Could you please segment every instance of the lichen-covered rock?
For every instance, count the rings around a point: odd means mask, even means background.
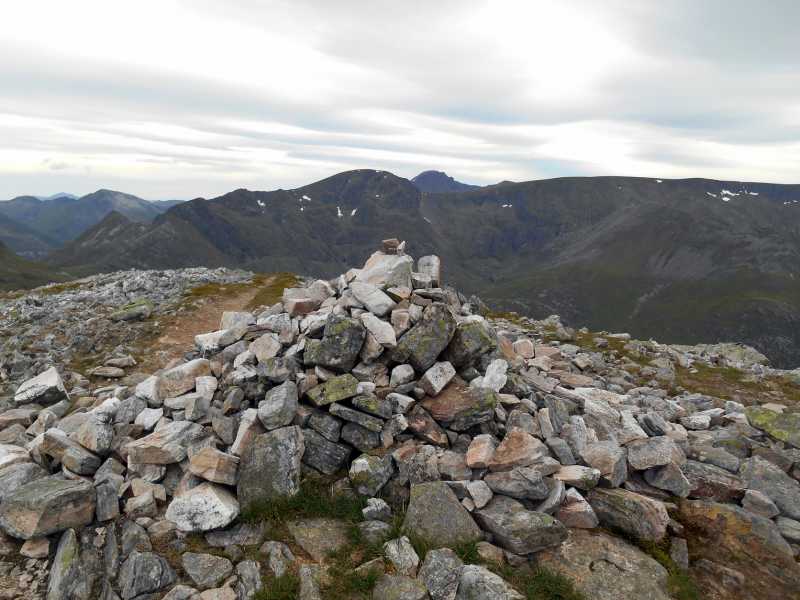
[[[445,351],[443,358],[453,364],[456,369],[462,369],[473,365],[477,359],[493,350],[497,345],[497,337],[493,329],[485,319],[477,316],[473,316],[457,326],[452,339]]]
[[[410,363],[419,372],[424,372],[434,364],[437,358],[449,344],[456,329],[456,323],[450,308],[440,303],[433,303],[425,309],[422,319],[401,337],[396,347],[391,352],[390,356],[396,363]]]
[[[303,463],[327,475],[332,475],[345,467],[348,459],[352,452],[351,448],[346,445],[332,442],[313,430],[308,429],[303,432],[305,452],[301,455]]]
[[[481,531],[467,511],[466,511],[450,488],[442,481],[434,481],[412,485],[408,507],[402,529],[430,544],[452,546],[481,539]]]
[[[273,388],[267,392],[265,397],[258,406],[258,415],[262,424],[267,431],[287,426],[291,424],[296,412],[298,404],[298,392],[296,384],[292,381],[287,381]]]
[[[747,488],[762,492],[774,502],[783,515],[797,520],[800,519],[800,482],[792,478],[778,467],[763,459],[754,456],[742,462],[740,470],[740,475]]]
[[[342,372],[351,370],[356,363],[366,336],[366,330],[359,320],[353,318],[333,315],[328,316],[322,340],[307,339],[303,359],[305,364],[311,366],[317,365]]]
[[[759,406],[750,406],[745,409],[746,414],[751,425],[766,432],[775,439],[785,442],[796,448],[800,448],[800,413],[796,412],[778,412]]]
[[[523,596],[515,590],[499,576],[482,566],[476,565],[465,565],[462,569],[457,593],[456,600],[524,600]]]
[[[217,586],[233,573],[233,564],[226,558],[208,554],[186,552],[181,557],[181,562],[183,569],[195,585],[201,589],[211,588]]]
[[[463,566],[463,562],[454,551],[448,548],[428,551],[419,572],[419,578],[424,582],[430,596],[431,600],[454,600],[457,592]]]
[[[173,498],[166,511],[166,518],[175,524],[180,531],[187,532],[203,532],[225,527],[234,521],[239,514],[239,503],[236,497],[223,487],[212,483],[204,483]]]
[[[308,397],[314,405],[321,407],[353,397],[358,395],[358,380],[350,374],[348,373],[342,375],[330,378],[329,380],[311,389],[307,393]]]
[[[648,541],[657,541],[662,539],[666,533],[666,528],[669,521],[669,516],[663,503],[648,497],[623,489],[604,489],[596,488],[588,494],[587,499],[597,515],[602,525],[618,529],[638,539]]]
[[[134,550],[122,564],[119,573],[118,582],[122,600],[131,600],[140,596],[157,592],[174,583],[176,579],[175,573],[164,558],[152,552],[141,552]]]
[[[728,597],[746,600],[781,600],[800,596],[800,565],[794,560],[791,548],[783,538],[773,522],[734,505],[717,503],[700,500],[681,501],[677,518],[686,528],[689,551],[694,566],[702,559],[745,574],[734,586],[728,586]],[[692,571],[702,590],[710,592],[717,588],[717,582],[708,580],[718,579],[718,573],[693,567]]]
[[[455,431],[464,431],[475,425],[490,421],[494,415],[494,409],[500,403],[497,394],[490,390],[465,387],[461,381],[456,379],[435,397],[428,397],[421,404],[424,409],[429,412],[432,417],[446,427]]]
[[[301,460],[305,449],[303,432],[295,425],[274,430],[258,436],[242,455],[240,464],[237,491],[239,501],[243,506],[248,507],[256,503],[294,496],[300,489]]]
[[[571,529],[567,539],[557,547],[544,550],[536,555],[537,564],[572,581],[573,585],[587,598],[594,600],[669,600],[670,596],[667,590],[667,570],[655,560],[636,547],[619,538],[600,532],[591,532],[581,529]]]
[[[351,483],[359,494],[367,496],[376,496],[382,488],[389,480],[394,472],[394,465],[390,455],[386,455],[382,457],[371,455],[363,454],[356,459],[352,463],[349,470],[349,478]]]

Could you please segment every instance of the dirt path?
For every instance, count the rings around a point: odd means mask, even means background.
[[[194,337],[199,334],[217,330],[224,311],[241,311],[250,310],[256,297],[275,283],[278,276],[272,275],[246,286],[236,285],[224,286],[197,296],[187,307],[176,314],[160,318],[156,336],[138,352],[137,358],[139,365],[136,369],[145,372],[151,372],[165,367],[171,362],[182,359],[185,353],[194,348]]]

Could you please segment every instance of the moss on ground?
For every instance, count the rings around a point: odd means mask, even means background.
[[[692,393],[699,393],[720,398],[724,400],[733,400],[749,406],[769,402],[777,402],[793,406],[800,406],[800,386],[787,377],[781,376],[764,377],[757,380],[750,373],[731,367],[719,367],[696,363],[689,369],[682,367],[676,369],[676,385]]]

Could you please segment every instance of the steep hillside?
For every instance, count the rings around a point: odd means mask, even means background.
[[[781,365],[800,364],[800,285],[794,275],[800,254],[800,186],[695,180],[662,180],[620,177],[568,178],[496,185],[463,192],[423,194],[409,181],[383,171],[363,170],[342,173],[299,189],[262,192],[238,190],[212,200],[194,200],[173,207],[150,224],[114,224],[112,244],[99,231],[78,240],[52,255],[51,264],[87,273],[128,267],[149,268],[205,266],[241,267],[257,271],[283,270],[331,277],[387,237],[405,238],[417,254],[437,253],[446,261],[448,278],[466,291],[480,293],[494,306],[542,317],[554,312],[597,329],[620,329],[673,342],[741,340],[756,346]]]
[[[76,199],[68,195],[60,195],[53,198],[44,200],[31,196],[22,196],[6,202],[0,202],[0,213],[30,228],[59,245],[74,239],[89,228],[98,223],[111,211],[116,211],[135,221],[148,222],[169,208],[170,204],[162,206],[157,203],[147,201],[132,195],[109,190],[101,190]]]
[[[47,237],[28,226],[18,222],[0,213],[0,241],[9,249],[15,253],[28,258],[35,258],[43,256],[58,246],[54,240]]]
[[[412,183],[421,191],[425,192],[434,193],[455,192],[466,191],[480,188],[480,186],[466,184],[458,181],[441,171],[430,170],[423,172],[411,179]]]
[[[0,291],[5,291],[38,286],[52,282],[65,281],[69,277],[64,273],[54,271],[45,265],[27,260],[15,254],[0,240]]]

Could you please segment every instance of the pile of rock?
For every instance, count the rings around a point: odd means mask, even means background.
[[[664,389],[634,386],[628,373],[601,352],[586,352],[567,342],[544,342],[524,324],[491,321],[473,312],[477,303],[441,284],[441,265],[435,255],[413,260],[398,240],[387,240],[362,268],[284,292],[283,301],[259,313],[224,313],[219,330],[197,336],[195,353],[178,366],[153,374],[133,389],[118,387],[96,389],[90,403],[75,406],[55,369],[48,369],[16,389],[13,408],[0,414],[0,529],[24,541],[22,553],[39,559],[47,556],[48,536],[60,535],[48,585],[52,597],[134,598],[159,592],[174,600],[202,592],[201,598],[247,598],[261,585],[259,566],[232,553],[232,560],[201,554],[183,553],[184,581],[152,547],[190,533],[204,533],[211,546],[261,544],[265,532],[237,521],[242,509],[298,493],[304,473],[348,474],[340,486],[370,498],[361,531],[379,540],[389,529],[390,505],[406,507],[403,531],[439,549],[418,557],[406,538],[387,541],[384,551],[394,573],[380,578],[375,598],[522,598],[506,582],[482,567],[462,564],[447,547],[477,541],[483,558],[519,565],[532,561],[565,573],[596,598],[667,598],[665,569],[629,542],[594,530],[601,526],[639,541],[665,543],[677,565],[691,569],[707,590],[719,585],[742,598],[755,591],[770,599],[798,594],[800,537],[800,442],[772,439],[749,421],[764,410],[699,395],[670,396]],[[295,559],[290,549],[275,541],[261,547],[276,575]],[[334,536],[334,524],[314,536],[300,526],[291,530],[300,546],[315,558],[321,537]],[[685,356],[665,347],[651,367],[654,382]],[[304,598],[319,597],[312,571],[300,568]],[[568,339],[571,335],[555,318],[537,325]]]

